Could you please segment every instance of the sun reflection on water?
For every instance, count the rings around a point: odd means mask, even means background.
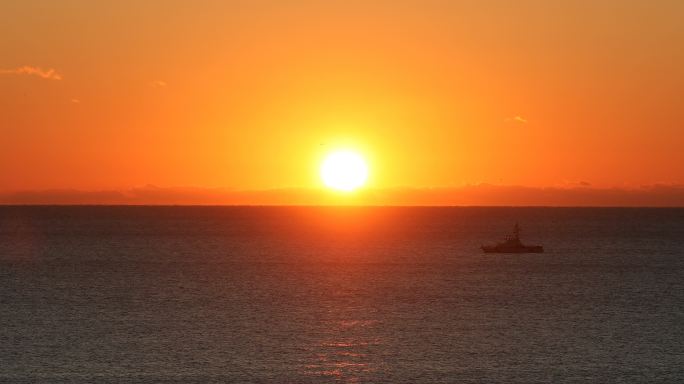
[[[380,370],[379,365],[370,358],[375,350],[383,344],[381,338],[377,336],[375,329],[378,325],[378,320],[358,319],[331,321],[331,327],[326,339],[312,345],[312,356],[303,366],[303,373],[310,377],[329,378],[339,382],[355,383],[360,381],[360,379]],[[337,337],[330,338],[330,334]]]

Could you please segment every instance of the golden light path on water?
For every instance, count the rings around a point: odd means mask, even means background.
[[[359,382],[364,378],[373,377],[387,368],[378,358],[385,342],[384,337],[380,331],[381,323],[377,308],[364,292],[369,282],[362,280],[367,276],[355,267],[347,266],[340,266],[336,274],[325,271],[328,289],[321,297],[319,317],[309,330],[311,337],[308,348],[308,357],[302,362],[301,371],[304,376],[315,378],[327,377],[336,381],[351,383]]]

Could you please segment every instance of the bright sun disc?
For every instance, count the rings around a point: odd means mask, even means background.
[[[349,151],[338,151],[330,154],[326,157],[321,167],[321,176],[325,185],[331,188],[344,191],[351,191],[363,185],[368,177],[368,168],[362,156],[357,153]]]

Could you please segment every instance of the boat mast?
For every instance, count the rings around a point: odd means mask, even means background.
[[[514,238],[519,240],[520,228],[518,222],[516,222],[514,228]]]

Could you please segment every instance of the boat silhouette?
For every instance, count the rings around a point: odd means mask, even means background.
[[[514,227],[513,234],[506,237],[504,241],[495,245],[484,245],[480,247],[486,253],[543,253],[544,251],[543,246],[539,245],[525,245],[520,240],[520,228],[517,222]]]

